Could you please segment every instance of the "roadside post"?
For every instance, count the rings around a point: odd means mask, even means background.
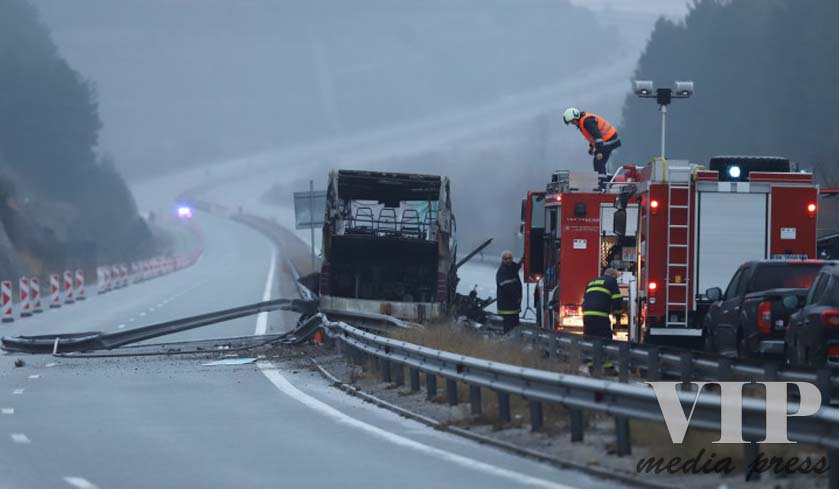
[[[322,190],[314,190],[314,185],[313,180],[309,180],[309,190],[305,192],[294,192],[295,229],[299,230],[306,229],[310,229],[311,255],[311,271],[316,273],[315,228],[323,226],[326,206],[326,191]]]

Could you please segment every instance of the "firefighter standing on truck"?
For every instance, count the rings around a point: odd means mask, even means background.
[[[605,185],[608,161],[612,152],[621,145],[616,128],[602,117],[592,113],[582,112],[573,107],[566,109],[563,115],[563,119],[566,125],[571,124],[577,127],[589,143],[589,154],[593,156],[593,164],[594,170],[599,176],[601,187]]]
[[[583,301],[584,335],[612,339],[612,327],[610,314],[620,315],[623,311],[623,299],[617,281],[620,272],[612,268],[607,268],[600,277],[589,282],[587,286]]]
[[[522,284],[519,276],[519,272],[521,261],[517,263],[513,260],[513,255],[511,251],[505,250],[501,256],[502,262],[497,271],[496,277],[497,291],[497,313],[503,318],[503,323],[504,333],[507,333],[519,324],[519,314],[521,309],[522,293]]]

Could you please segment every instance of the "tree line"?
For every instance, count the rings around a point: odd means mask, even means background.
[[[674,80],[694,80],[697,93],[690,99],[675,101],[668,112],[667,139],[667,156],[700,162],[718,154],[745,154],[786,156],[815,172],[823,184],[839,185],[839,89],[839,63],[835,62],[839,45],[839,2],[831,0],[695,0],[683,22],[659,19],[638,65],[633,78],[654,80],[657,86],[671,86]],[[620,161],[644,163],[659,153],[660,121],[655,104],[628,94],[623,108],[621,134],[624,143]]]
[[[95,86],[62,58],[34,7],[27,0],[0,0],[0,195],[0,213],[5,231],[15,248],[46,259],[83,243],[92,244],[104,257],[124,259],[123,253],[137,252],[137,245],[148,240],[148,231],[137,216],[137,210],[130,192],[109,158],[97,152],[98,137],[102,124],[99,116]]]

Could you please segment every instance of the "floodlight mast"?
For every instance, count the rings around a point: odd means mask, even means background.
[[[633,81],[633,92],[640,98],[655,98],[658,104],[661,115],[661,158],[665,160],[666,140],[666,122],[667,106],[671,103],[673,98],[688,98],[694,93],[694,85],[692,81],[675,81],[675,88],[654,88],[653,81]]]

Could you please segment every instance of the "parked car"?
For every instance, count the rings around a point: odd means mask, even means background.
[[[823,268],[809,290],[802,308],[792,315],[785,335],[786,359],[791,366],[822,367],[832,363],[839,363],[839,266],[831,265]]]
[[[784,297],[791,297],[786,303],[803,302],[811,285],[821,269],[827,262],[819,260],[782,261],[772,260],[746,262],[740,266],[724,291],[717,287],[706,290],[706,296],[712,302],[703,321],[703,330],[706,350],[730,357],[746,358],[761,355],[784,356],[784,337],[791,310],[784,305]]]

